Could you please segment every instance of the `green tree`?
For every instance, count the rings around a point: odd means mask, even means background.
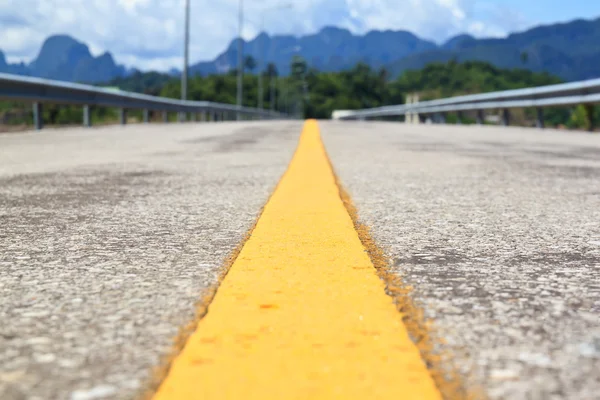
[[[276,65],[273,63],[269,63],[265,71],[267,76],[270,77],[277,77],[278,75],[278,71]]]
[[[257,65],[256,60],[251,55],[247,55],[244,60],[244,69],[249,71],[252,73],[255,69]]]
[[[293,78],[294,76],[294,79],[302,79],[305,75],[307,71],[307,64],[305,60],[300,56],[299,55],[295,55],[292,59],[291,66],[291,73]]]
[[[568,126],[574,128],[585,129],[589,128],[587,115],[585,107],[582,105],[578,105],[572,112],[568,122]]]

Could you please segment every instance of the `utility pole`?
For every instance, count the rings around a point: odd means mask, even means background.
[[[238,106],[237,118],[238,122],[241,118],[241,114],[239,110],[242,106],[243,92],[243,49],[242,35],[243,29],[243,0],[239,0],[239,23],[238,46],[238,54],[237,89],[237,108]]]
[[[189,51],[189,36],[190,14],[190,0],[185,0],[185,22],[184,45],[184,64],[182,73],[181,86],[181,100],[187,100],[188,80]],[[183,121],[186,119],[186,112],[181,112],[180,115],[180,120]]]

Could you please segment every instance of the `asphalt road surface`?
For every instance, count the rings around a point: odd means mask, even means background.
[[[439,346],[450,350],[471,391],[480,386],[491,399],[597,399],[600,392],[600,136],[586,133],[542,131],[530,129],[465,126],[420,126],[386,123],[323,123],[322,128],[324,141],[335,169],[355,202],[361,219],[372,228],[375,237],[393,259],[395,269],[414,290],[413,295],[434,324],[434,332],[447,343]]]
[[[216,280],[222,264],[250,228],[290,162],[302,128],[302,122],[182,124],[58,130],[0,135],[0,399],[129,399],[139,394],[163,356],[169,353],[179,328],[193,317],[195,304]],[[600,390],[600,139],[592,134],[489,127],[417,126],[390,123],[320,122],[321,133],[334,168],[358,209],[359,215],[394,261],[394,269],[413,289],[414,300],[431,320],[439,351],[448,351],[471,391],[483,390],[491,399],[595,399]]]
[[[123,128],[76,129],[0,135],[0,400],[130,398],[136,396],[150,377],[153,367],[170,351],[179,327],[191,320],[204,290],[216,281],[220,265],[243,238],[286,169],[296,147],[302,123],[228,124],[130,126]]]

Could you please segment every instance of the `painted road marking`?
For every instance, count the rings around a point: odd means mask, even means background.
[[[379,279],[344,206],[323,146],[316,121],[306,121],[297,150],[287,171],[265,208],[256,226],[217,292],[206,315],[191,336],[155,395],[154,400],[213,399],[372,399],[441,399],[440,395],[415,346],[411,341],[392,300],[385,292],[384,283]]]

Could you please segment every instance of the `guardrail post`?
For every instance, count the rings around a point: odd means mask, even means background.
[[[184,123],[182,122],[186,122],[187,118],[187,113],[185,112],[179,112],[178,115],[179,122]]]
[[[200,120],[201,122],[205,122],[206,120],[206,112],[204,111],[203,110],[200,114]]]
[[[120,124],[122,125],[126,125],[127,121],[127,109],[123,108],[121,108],[119,113],[120,115]]]
[[[191,112],[190,114],[190,118],[191,122],[196,122],[197,120],[197,113],[195,112]]]
[[[544,112],[542,108],[537,108],[536,112],[537,116],[536,121],[536,127],[540,129],[544,129],[545,126],[544,121]]]
[[[408,123],[413,124],[420,124],[421,122],[421,117],[418,112],[410,111],[407,116],[408,118]],[[411,105],[409,104],[415,105],[419,103],[419,96],[418,94],[414,94],[412,95],[407,97],[407,104]]]
[[[509,126],[510,124],[510,113],[508,109],[503,109],[502,112],[502,116],[501,121],[503,126]]]
[[[83,108],[83,126],[86,127],[91,127],[91,109],[90,105],[84,105]]]
[[[148,109],[144,109],[143,112],[143,122],[145,123],[149,123],[150,116],[149,115],[149,111]]]
[[[485,118],[484,115],[484,111],[482,110],[477,110],[476,115],[476,121],[477,125],[483,125],[484,123]]]
[[[33,118],[34,126],[36,130],[41,130],[43,127],[43,107],[41,103],[40,102],[37,102],[33,103]]]
[[[163,111],[162,113],[163,123],[168,123],[168,113],[167,111]]]

